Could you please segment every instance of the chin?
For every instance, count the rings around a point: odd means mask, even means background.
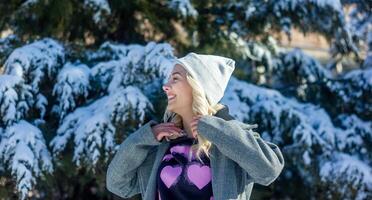
[[[176,105],[172,104],[173,105],[168,105],[167,109],[169,110],[167,111],[173,112],[178,114],[177,110],[180,110],[178,109],[177,109]]]
[[[167,110],[173,112],[174,112],[174,108],[173,107],[175,106],[171,105],[168,104],[167,106]]]

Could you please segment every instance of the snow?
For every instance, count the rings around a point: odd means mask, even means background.
[[[372,155],[365,149],[371,149],[369,144],[372,144],[372,121],[364,121],[360,119],[355,115],[351,115],[341,114],[334,120],[343,131],[338,134],[336,138],[337,140],[337,148],[344,152],[348,152],[354,154],[359,154],[360,159],[367,161],[372,159]]]
[[[278,53],[280,50],[275,43],[271,37],[270,42],[272,44],[271,49],[270,51],[267,46],[264,46],[264,45],[254,41],[246,41],[235,32],[228,32],[230,33],[225,32],[226,36],[229,38],[230,42],[236,46],[236,50],[234,51],[238,52],[243,60],[258,62],[259,66],[257,67],[257,71],[262,70],[259,74],[263,74],[263,72],[268,72],[272,71],[274,66],[273,63],[274,58],[273,53]],[[265,79],[259,82],[264,84]]]
[[[90,86],[89,77],[90,79],[90,70],[87,65],[83,64],[74,64],[67,62],[63,67],[59,74],[58,73],[57,82],[54,86],[52,94],[57,97],[59,102],[58,109],[60,112],[60,120],[69,112],[74,109],[77,105],[76,100],[80,98],[80,97],[87,98],[89,92]]]
[[[137,87],[129,86],[126,88],[118,91],[112,94],[103,97],[95,101],[87,107],[80,107],[68,115],[67,115],[57,131],[57,136],[51,141],[50,145],[52,148],[55,155],[60,153],[65,148],[67,143],[70,138],[73,138],[75,146],[73,161],[79,166],[82,164],[81,161],[90,166],[94,166],[102,155],[98,153],[101,149],[107,154],[103,156],[106,160],[109,154],[113,153],[115,148],[114,139],[115,129],[116,131],[115,125],[124,124],[132,120],[140,120],[139,126],[143,123],[145,112],[153,109],[151,102],[142,93]],[[127,114],[131,112],[131,116]]]
[[[335,10],[339,12],[343,12],[342,4],[341,4],[340,0],[310,0],[310,2],[314,3],[317,7],[330,8],[333,10]]]
[[[285,54],[283,59],[285,68],[286,71],[290,71],[295,70],[299,73],[300,73],[302,77],[306,78],[307,82],[311,83],[320,80],[324,80],[332,78],[332,76],[331,72],[327,70],[316,60],[302,52],[303,51],[295,47],[295,49]]]
[[[331,146],[329,148],[334,145],[334,136],[330,135],[334,127],[330,121],[329,117],[323,110],[309,104],[302,104],[293,99],[289,99],[283,96],[278,92],[274,90],[262,88],[236,79],[237,78],[231,78],[224,97],[221,101],[231,106],[232,114],[242,121],[246,121],[253,123],[252,119],[261,119],[261,121],[254,121],[272,130],[272,136],[279,135],[275,138],[283,138],[280,128],[282,123],[291,123],[292,136],[294,143],[304,144],[310,147],[315,144],[321,143],[322,145]],[[289,122],[282,122],[283,117],[284,115]],[[282,141],[274,141],[279,143]]]
[[[42,132],[35,126],[24,120],[20,120],[20,121],[6,128],[2,134],[2,138],[0,144],[0,159],[5,163],[9,163],[8,167],[11,171],[11,174],[17,179],[17,188],[21,193],[23,199],[25,199],[28,192],[32,189],[31,185],[37,184],[35,177],[40,176],[42,171],[50,173],[53,171],[52,159],[45,143]]]
[[[57,135],[53,138],[50,144],[53,150],[55,156],[64,150],[69,140],[74,140],[74,153],[73,160],[77,166],[85,165],[93,168],[101,158],[105,159],[116,150],[116,145],[114,141],[116,126],[120,124],[125,124],[130,121],[138,121],[137,128],[141,126],[145,119],[145,112],[154,110],[153,105],[143,92],[147,88],[153,84],[159,79],[164,80],[172,69],[174,60],[173,49],[169,44],[151,42],[145,45],[124,45],[105,42],[97,51],[87,53],[86,57],[94,63],[90,71],[86,67],[78,67],[70,64],[66,64],[59,74],[57,86],[60,82],[69,84],[68,89],[61,94],[66,95],[75,88],[86,88],[83,90],[76,90],[81,96],[88,87],[88,74],[90,73],[93,81],[98,84],[97,91],[100,91],[101,96],[90,104],[85,106],[77,106],[74,110],[64,117],[57,131]],[[55,112],[60,113],[65,108],[63,107],[55,107]],[[65,90],[66,86],[62,83],[62,88]],[[65,103],[64,106],[70,105],[70,103]],[[71,84],[74,81],[79,84]],[[63,100],[60,96],[58,99]]]
[[[5,126],[10,125],[17,121],[27,113],[29,109],[29,102],[24,98],[31,95],[31,91],[29,87],[23,85],[23,81],[20,77],[9,75],[3,74],[5,75],[0,75],[0,114],[1,118],[0,124]]]
[[[61,63],[64,62],[64,58],[65,54],[63,47],[55,41],[51,39],[46,38],[21,47],[14,50],[6,60],[4,74],[15,75],[23,78],[29,76],[33,80],[31,83],[34,88],[38,88],[39,81],[45,76],[49,76],[50,77],[58,71]],[[34,67],[35,65],[40,67]],[[46,74],[43,73],[46,71]]]
[[[348,73],[345,74],[344,79],[350,79],[355,82],[359,82],[358,86],[359,85],[363,88],[367,89],[367,87],[371,87],[372,85],[372,68],[368,68],[364,70],[358,69],[353,70]]]
[[[320,164],[320,173],[322,181],[329,181],[335,183],[348,183],[346,184],[338,184],[340,188],[337,189],[347,196],[350,194],[348,187],[358,188],[358,192],[355,199],[359,200],[366,199],[368,194],[367,193],[372,190],[372,172],[371,167],[367,164],[362,162],[356,157],[341,153],[334,153],[331,160],[326,160]]]
[[[194,8],[189,0],[168,0],[168,7],[169,7],[181,13],[182,17],[186,17],[190,16],[193,17],[197,17],[198,15],[198,13],[195,8]]]
[[[20,40],[16,35],[12,34],[9,35],[3,38],[0,38],[0,68],[1,70],[4,61],[14,48],[20,41]]]
[[[111,14],[111,10],[109,4],[106,0],[84,0],[85,7],[86,6],[93,8],[95,11],[94,16],[93,14],[93,19],[95,23],[98,23],[102,21],[102,17],[103,13],[107,14]]]
[[[225,95],[220,102],[229,106],[231,114],[238,119],[244,122],[251,123],[256,123],[261,127],[266,127],[258,131],[265,134],[265,139],[281,146],[286,155],[292,155],[291,160],[295,160],[296,167],[303,180],[308,184],[316,184],[311,180],[315,177],[325,177],[324,182],[333,186],[337,186],[337,180],[342,179],[348,188],[333,188],[341,194],[345,195],[352,194],[352,191],[358,191],[358,199],[362,199],[367,195],[363,191],[371,191],[371,168],[369,165],[371,158],[369,149],[372,142],[372,122],[363,120],[354,115],[341,114],[333,120],[324,109],[316,105],[309,103],[300,103],[298,100],[284,96],[277,91],[256,86],[232,77],[226,89]],[[318,164],[322,169],[321,173],[317,174],[307,168]],[[337,161],[330,161],[329,158],[338,157],[339,154],[344,156]]]
[[[347,73],[342,77],[341,77],[339,81],[330,81],[327,86],[329,90],[333,92],[337,99],[344,108],[350,109],[355,113],[359,115],[366,116],[366,118],[370,117],[372,112],[372,107],[369,105],[372,103],[369,97],[372,93],[372,68],[368,68],[363,70],[357,69],[351,71]]]
[[[313,4],[316,8],[321,9],[326,9],[337,13],[338,12],[343,13],[343,11],[341,3],[339,0],[309,0],[311,1],[303,0],[278,0],[280,1],[275,1],[274,6],[274,12],[278,17],[282,17],[283,10],[284,11],[293,11],[300,10],[299,8],[304,7],[301,9],[306,9],[306,4]],[[302,12],[306,12],[307,11],[301,10]]]
[[[350,53],[354,53],[358,52],[357,42],[353,38],[353,30],[349,28],[345,20],[345,15],[342,3],[346,3],[339,0],[269,0],[265,1],[257,0],[249,1],[232,1],[228,3],[226,15],[232,14],[234,17],[223,17],[229,18],[228,23],[224,23],[233,31],[237,31],[240,36],[247,38],[251,38],[256,35],[255,30],[259,26],[263,33],[277,32],[277,31],[286,33],[289,39],[291,38],[291,33],[294,28],[299,30],[305,34],[311,32],[316,32],[333,38],[330,40],[332,47],[330,51],[333,57],[339,54],[344,55]],[[365,3],[359,3],[365,8]],[[254,25],[255,27],[249,27]]]
[[[372,66],[372,19],[370,16],[370,6],[365,5],[364,1],[357,1],[353,2],[346,2],[351,5],[351,10],[347,19],[347,28],[353,36],[353,38],[359,42],[359,46],[366,52],[363,67],[367,68]]]
[[[100,46],[98,50],[86,51],[83,64],[79,61],[65,61],[64,47],[52,40],[46,39],[17,48],[7,59],[5,74],[0,76],[0,125],[0,169],[9,168],[17,179],[17,189],[25,195],[35,183],[36,179],[44,173],[52,170],[51,157],[43,139],[43,134],[36,125],[46,123],[42,118],[27,122],[29,111],[35,109],[40,111],[41,118],[53,112],[60,119],[57,131],[49,144],[55,163],[61,162],[57,158],[71,143],[73,151],[72,163],[93,169],[101,162],[106,163],[110,157],[118,148],[117,138],[124,138],[144,123],[147,115],[156,109],[162,82],[165,83],[174,64],[173,48],[169,44],[149,42],[145,45],[126,45],[107,42]],[[361,190],[370,188],[371,167],[369,165],[371,161],[372,127],[371,122],[363,120],[359,115],[340,113],[332,117],[321,107],[312,103],[303,103],[293,97],[286,97],[276,90],[258,86],[231,77],[221,103],[228,105],[231,113],[235,118],[246,123],[259,125],[258,130],[263,138],[278,145],[286,156],[291,156],[293,170],[300,175],[306,184],[316,184],[311,181],[323,176],[325,184],[338,185],[332,179],[344,181],[348,188],[340,188],[339,192],[347,194],[352,190],[357,191],[360,199],[366,196]],[[371,88],[371,69],[355,70],[335,81],[330,72],[313,59],[297,49],[288,53],[280,54],[279,58],[274,58],[269,49],[262,45],[252,42],[245,42],[237,34],[230,36],[239,44],[248,59],[265,63],[274,68],[279,76],[289,72],[295,72],[300,79],[299,84],[319,81],[332,91],[338,91],[344,102],[359,106],[359,110],[370,103],[363,102],[363,97],[368,96]],[[55,104],[48,106],[48,101],[40,86],[49,86]],[[87,99],[92,88],[96,91],[91,99]],[[52,86],[45,83],[46,79],[54,81]],[[315,167],[321,167],[321,172],[310,170]],[[119,133],[116,127],[124,127]],[[260,134],[249,132],[258,137]],[[307,88],[302,88],[305,95]]]
[[[37,3],[38,3],[39,0],[28,0],[26,1],[21,5],[26,7],[29,6],[33,5]]]
[[[308,151],[305,151],[303,155],[303,158],[304,162],[306,165],[310,165],[311,161],[311,159]]]
[[[22,88],[31,89],[32,93],[27,93],[21,94],[29,106],[36,102],[36,107],[40,112],[40,118],[44,117],[46,111],[46,107],[48,103],[46,98],[39,89],[45,80],[46,79],[51,80],[55,80],[58,73],[65,59],[65,52],[63,46],[54,40],[47,38],[40,40],[18,48],[13,51],[6,60],[5,65],[4,74],[20,77],[23,81]],[[28,108],[19,108],[26,113]],[[22,107],[27,107],[24,103]]]

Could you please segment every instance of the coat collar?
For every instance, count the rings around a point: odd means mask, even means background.
[[[214,115],[214,116],[219,117],[226,120],[231,120],[235,118],[231,116],[229,112],[229,109],[227,105],[224,105],[224,107],[216,112]]]

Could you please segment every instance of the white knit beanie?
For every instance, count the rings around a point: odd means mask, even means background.
[[[177,59],[175,64],[181,64],[199,84],[203,89],[206,95],[207,99],[212,106],[216,105],[222,98],[227,85],[231,75],[235,68],[235,61],[229,58],[224,57],[220,56],[211,55],[207,55],[192,53],[190,53],[185,56],[181,58]]]

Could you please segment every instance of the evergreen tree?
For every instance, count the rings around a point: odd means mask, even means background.
[[[15,33],[0,40],[0,196],[7,198],[16,195],[23,199],[28,197],[38,199],[75,198],[83,195],[90,199],[97,198],[104,199],[112,197],[105,188],[105,175],[108,163],[122,141],[130,134],[150,119],[160,120],[166,105],[166,98],[161,88],[172,67],[171,63],[173,59],[190,51],[228,56],[237,60],[237,67],[221,102],[229,106],[232,115],[241,122],[258,124],[258,134],[266,140],[279,145],[285,157],[286,167],[281,175],[268,191],[256,184],[252,198],[261,199],[272,196],[281,199],[372,199],[372,193],[372,148],[372,118],[371,23],[370,4],[366,1],[313,0],[221,1],[158,0],[154,1],[86,0],[82,1],[32,0],[24,1],[13,0],[0,4],[0,32],[9,31]],[[297,48],[287,52],[278,46],[274,33],[283,32],[290,38],[292,28],[296,28],[303,33],[315,33],[325,36],[331,45],[330,54],[332,59],[326,66]],[[356,69],[335,74],[334,66],[348,56],[359,63]],[[343,10],[344,6],[354,6],[347,20]]]

